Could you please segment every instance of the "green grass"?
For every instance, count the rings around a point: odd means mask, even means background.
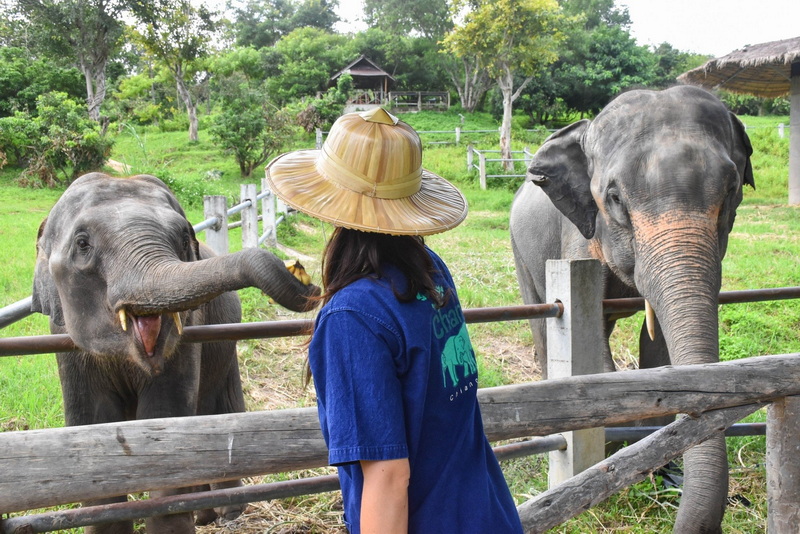
[[[477,173],[466,169],[466,142],[473,142],[479,149],[497,149],[497,135],[477,135],[456,147],[451,136],[423,134],[425,166],[458,184],[470,203],[470,215],[464,224],[449,232],[429,237],[428,242],[445,260],[453,272],[464,308],[520,304],[508,232],[508,211],[521,178],[493,179],[487,191],[479,189]],[[753,162],[757,190],[746,189],[723,266],[723,290],[750,289],[800,285],[800,221],[797,208],[786,207],[788,140],[778,138],[775,126],[787,118],[744,117],[755,151]],[[224,194],[236,202],[241,182],[260,183],[264,167],[258,168],[250,179],[241,179],[235,162],[218,151],[204,130],[198,143],[189,143],[185,132],[166,133],[124,130],[118,135],[112,158],[130,165],[133,172],[152,172],[172,184],[193,223],[202,220],[202,194]],[[0,251],[3,306],[30,295],[38,226],[62,191],[21,189],[14,184],[15,172],[0,169],[0,236],[4,245]],[[6,430],[63,426],[56,366],[52,355],[0,358],[0,428]],[[268,409],[314,405],[313,392],[302,388],[303,338],[240,342],[239,344],[248,409]],[[795,352],[800,346],[800,305],[795,301],[769,302],[720,306],[720,342],[722,359],[728,360],[760,354]],[[677,501],[674,492],[665,490],[654,478],[635,485],[553,531],[569,533],[602,532],[670,532]],[[532,361],[531,336],[526,321],[470,325],[470,334],[476,347],[483,385],[498,385],[536,379],[537,373]],[[728,507],[723,531],[757,533],[765,531],[764,438],[735,438],[728,441],[732,475],[731,494],[745,496],[753,505]],[[305,265],[319,281],[319,256],[331,228],[300,214],[279,228],[279,243],[313,259]],[[546,455],[507,462],[503,467],[519,502],[546,489]],[[620,321],[611,343],[620,366],[634,364],[641,314]],[[241,293],[246,322],[291,317],[254,290]],[[462,122],[457,113],[440,114],[426,112],[402,116],[420,131],[453,129]],[[329,513],[335,497],[323,496],[279,503],[288,515],[301,509],[318,518]],[[3,336],[47,334],[47,320],[37,314],[3,330]],[[487,114],[466,115],[462,129],[497,129],[497,124]],[[536,148],[543,136],[517,131],[513,149]],[[296,148],[314,146],[313,135],[295,139]],[[206,173],[215,170],[224,172],[219,180],[207,180]],[[231,250],[240,248],[238,232],[231,233]],[[275,250],[282,257],[291,257],[291,251]],[[752,420],[765,419],[761,411]]]

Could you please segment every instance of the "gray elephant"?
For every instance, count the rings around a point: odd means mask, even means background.
[[[250,249],[218,257],[199,241],[177,200],[165,184],[153,176],[143,175],[127,178],[113,178],[97,172],[81,176],[65,191],[39,229],[32,303],[32,310],[49,316],[51,333],[68,333],[80,351],[56,354],[62,389],[66,424],[71,426],[139,419],[241,412],[245,409],[234,341],[181,344],[182,326],[238,322],[242,316],[238,296],[231,291],[246,287],[258,287],[283,306],[296,311],[307,310],[320,288],[301,284],[276,256],[265,250]],[[195,532],[191,513],[151,518],[147,522],[148,533]],[[89,532],[132,533],[130,521],[89,528]],[[151,497],[183,493],[186,489],[151,492]],[[127,496],[110,496],[93,504],[125,501]],[[217,510],[234,518],[242,507]],[[220,483],[216,487],[239,486],[239,480]],[[206,521],[213,518],[213,511],[204,511]]]
[[[711,93],[689,86],[678,86],[659,92],[639,90],[625,93],[613,100],[593,121],[582,120],[553,133],[533,156],[526,181],[517,192],[510,212],[510,232],[520,288],[525,304],[545,302],[545,260],[556,258],[596,258],[602,263],[605,298],[644,296],[650,316],[658,319],[640,334],[640,367],[718,362],[719,356],[718,327],[718,295],[721,284],[721,264],[745,183],[755,188],[750,160],[752,149],[742,123]],[[727,495],[727,460],[724,438],[721,434],[687,452],[683,459],[686,474],[683,497],[674,528],[677,533],[719,532]],[[547,345],[545,321],[531,321],[537,362],[546,374]],[[605,370],[615,369],[607,341],[604,350]],[[605,318],[606,339],[611,334],[616,317]]]

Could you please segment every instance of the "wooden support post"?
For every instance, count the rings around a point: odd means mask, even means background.
[[[241,203],[249,201],[250,205],[244,208],[241,213],[242,227],[242,248],[257,248],[259,235],[258,232],[258,205],[256,199],[257,196],[255,184],[241,184]]]
[[[455,129],[455,143],[457,146],[460,142],[461,132],[461,127],[459,126],[458,125]]]
[[[775,401],[768,408],[766,447],[768,523],[766,531],[770,534],[783,534],[796,533],[800,520],[800,454],[800,442],[797,437],[800,433],[800,396],[789,396]]]
[[[316,128],[316,149],[318,150],[322,148],[323,142],[323,138],[322,131],[320,128]]]
[[[268,234],[264,241],[267,246],[276,248],[277,244],[276,206],[276,196],[270,192],[267,180],[263,177],[262,182],[262,192],[268,193],[262,199],[262,230],[264,234]]]
[[[480,185],[483,190],[487,189],[486,166],[486,156],[482,152],[478,152],[479,160]]]
[[[796,61],[791,66],[790,102],[789,161],[789,185],[788,187],[789,205],[800,205],[800,61]]]
[[[546,302],[560,301],[564,306],[564,312],[560,318],[547,319],[548,379],[603,373],[602,350],[603,341],[602,317],[602,288],[600,263],[596,260],[548,260],[546,266]],[[603,460],[605,456],[605,444],[604,427],[573,431],[564,434],[567,444],[566,450],[550,452],[549,487],[553,487]]]
[[[228,254],[229,248],[229,240],[228,236],[227,201],[225,196],[214,195],[214,196],[204,196],[204,219],[217,218],[217,224],[205,230],[206,234],[206,244],[218,255]]]

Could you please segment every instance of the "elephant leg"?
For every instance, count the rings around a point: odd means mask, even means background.
[[[195,533],[194,518],[193,512],[184,512],[168,515],[150,517],[145,520],[147,534],[191,534]],[[150,491],[150,498],[159,498],[191,492],[194,488],[185,488],[183,489],[160,490]]]
[[[721,523],[727,501],[728,487],[728,469],[725,439],[722,433],[688,450],[684,455],[684,486],[678,513],[673,530],[674,534],[722,534]]]
[[[132,521],[121,521],[117,522],[86,526],[84,530],[84,534],[133,534],[134,530]],[[97,506],[118,503],[127,501],[127,495],[114,497],[83,502],[82,507]]]

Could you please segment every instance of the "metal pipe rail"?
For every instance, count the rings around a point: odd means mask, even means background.
[[[292,320],[197,326],[188,326],[184,328],[183,342],[201,342],[296,336],[309,334],[314,321],[308,319],[296,319]],[[467,323],[476,323],[559,317],[563,311],[563,306],[559,303],[551,304],[523,305],[500,307],[474,308],[463,310]],[[67,334],[20,337],[0,338],[0,357],[33,354],[41,354],[72,351],[78,349]],[[800,286],[723,292],[719,296],[719,304],[748,303],[752,302],[800,298]],[[644,298],[609,299],[603,300],[604,314],[631,314],[644,309]]]

